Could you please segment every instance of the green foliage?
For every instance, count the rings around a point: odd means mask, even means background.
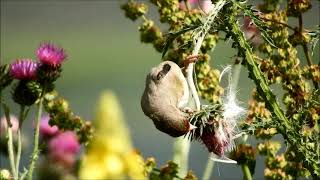
[[[150,158],[146,160],[145,164],[146,172],[150,180],[172,180],[176,179],[183,180],[197,180],[196,176],[190,171],[187,174],[184,178],[178,176],[178,174],[179,168],[177,164],[171,161],[169,161],[164,165],[158,169],[157,167],[156,169],[156,163],[154,158]]]
[[[10,84],[13,80],[13,79],[10,74],[9,71],[9,65],[1,65],[0,68],[0,90],[2,90],[9,85],[10,85]]]
[[[208,133],[214,131],[214,128],[217,128],[219,125],[219,121],[222,121],[223,116],[222,118],[221,114],[222,110],[222,105],[220,104],[216,104],[214,105],[210,105],[202,106],[200,111],[194,113],[190,119],[190,123],[196,126],[198,128],[188,134],[188,138],[191,140],[199,140],[204,132]]]
[[[195,67],[199,95],[213,104],[194,113],[190,121],[199,128],[190,134],[190,138],[197,139],[208,128],[209,120],[213,118],[220,118],[213,113],[219,112],[222,91],[218,79],[220,73],[209,65],[208,61],[210,57],[207,53],[213,50],[220,39],[233,41],[232,47],[237,50],[237,57],[242,59],[242,63],[247,69],[249,78],[256,84],[256,91],[250,101],[246,120],[242,126],[245,131],[264,141],[257,146],[259,154],[266,156],[266,163],[265,175],[266,179],[291,179],[300,176],[306,177],[310,175],[316,179],[320,176],[319,147],[319,117],[320,111],[319,98],[320,69],[319,64],[313,64],[311,55],[319,39],[319,28],[311,31],[307,30],[303,27],[303,14],[311,8],[311,1],[307,0],[300,1],[288,0],[285,7],[281,0],[264,1],[256,7],[250,5],[245,1],[232,0],[227,3],[219,14],[215,21],[206,24],[211,17],[204,13],[200,9],[188,6],[187,1],[163,1],[153,0],[151,1],[158,9],[161,23],[166,23],[168,28],[160,32],[168,31],[167,36],[159,36],[147,42],[154,44],[164,42],[162,49],[156,48],[157,52],[162,52],[163,58],[181,64],[182,59],[192,52],[192,42],[197,41],[199,32],[206,34],[201,50],[202,55]],[[276,134],[281,134],[288,149],[284,154],[278,154],[279,144],[269,141]],[[234,152],[244,164],[250,164],[249,160],[254,163],[255,156],[241,155],[239,149]],[[297,46],[302,46],[308,65],[299,62]],[[269,87],[273,84],[280,84],[284,94],[276,96]],[[239,18],[244,16],[252,21],[247,27],[240,27],[241,22]],[[299,23],[295,27],[287,23],[289,16],[296,17]],[[178,3],[186,5],[185,9],[178,7]],[[250,151],[243,146],[238,146],[244,148],[243,153]],[[252,37],[248,38],[247,33],[254,33]],[[280,106],[279,99],[283,101],[284,107]],[[260,39],[254,45],[253,38]],[[299,168],[298,172],[292,169]],[[308,82],[312,80],[313,86]]]
[[[146,13],[147,11],[148,10],[146,5],[142,3],[139,3],[131,1],[131,2],[128,3],[121,6],[121,10],[122,9],[126,12],[125,15],[125,16],[134,21],[135,20],[137,19]]]
[[[49,124],[52,126],[56,125],[59,129],[64,131],[69,130],[76,132],[79,138],[80,143],[87,145],[93,136],[93,128],[91,122],[83,120],[81,117],[74,115],[74,114],[69,107],[69,105],[67,101],[63,98],[62,97],[58,97],[58,95],[56,91],[48,93],[47,93],[44,98],[44,106],[45,110],[49,113],[50,117],[50,119]]]

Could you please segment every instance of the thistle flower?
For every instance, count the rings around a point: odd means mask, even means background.
[[[244,18],[244,25],[242,27],[242,31],[243,31],[246,38],[248,40],[252,43],[253,46],[258,46],[262,43],[262,39],[261,34],[259,30],[255,24],[253,24],[252,19],[250,17],[246,16]]]
[[[38,49],[37,48],[36,54],[39,60],[44,64],[52,66],[57,66],[61,64],[66,58],[67,56],[65,53],[64,49],[58,47],[52,44],[46,43],[42,43]]]
[[[207,14],[209,14],[212,9],[213,9],[214,5],[213,5],[211,0],[202,0],[200,3],[200,7],[203,12]]]
[[[58,128],[55,124],[54,126],[49,125],[50,116],[48,115],[41,117],[40,128],[40,133],[41,137],[45,138],[49,138],[54,136],[58,134],[59,133],[59,129]]]
[[[50,159],[60,164],[65,166],[67,168],[72,168],[74,164],[76,159],[76,155],[79,151],[80,149],[80,145],[77,138],[76,134],[71,131],[66,131],[64,132],[59,134],[50,140],[48,145],[49,151],[49,155]]]
[[[24,80],[35,80],[37,77],[37,73],[38,63],[35,62],[30,59],[20,59],[22,60],[17,60],[13,63],[10,66],[10,73],[15,79]]]
[[[223,156],[225,151],[233,149],[233,144],[231,140],[232,134],[229,133],[231,132],[225,131],[224,131],[223,127],[220,123],[222,122],[219,122],[219,127],[214,129],[212,132],[208,133],[204,133],[201,137],[202,142],[205,144],[209,152],[212,152],[220,157]]]
[[[236,134],[236,128],[237,120],[245,114],[245,110],[239,106],[236,97],[236,93],[232,84],[231,83],[231,66],[227,66],[221,73],[220,79],[225,74],[229,73],[229,86],[226,95],[221,104],[217,104],[213,105],[203,106],[201,111],[196,113],[191,117],[190,122],[194,125],[199,127],[189,134],[192,139],[197,139],[202,141],[207,148],[211,155],[211,159],[215,161],[223,162],[228,163],[236,163],[236,161],[229,159],[225,156],[225,152],[231,151],[235,147],[234,140],[241,134]]]
[[[188,7],[192,9],[194,9],[198,8],[202,10],[205,14],[207,14],[212,10],[213,6],[213,5],[211,1],[212,0],[188,0],[185,2],[186,1],[181,1],[179,4],[179,9],[184,10],[184,11],[187,10],[186,3],[188,3]]]

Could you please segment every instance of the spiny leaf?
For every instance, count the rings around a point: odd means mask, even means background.
[[[269,35],[269,29],[267,25],[261,20],[258,14],[260,12],[257,10],[253,9],[253,7],[252,5],[248,5],[234,0],[233,1],[237,6],[238,7],[242,10],[243,10],[244,15],[250,17],[255,26],[259,29],[264,40],[267,42],[272,46],[276,48],[277,48],[273,41],[273,40]]]
[[[213,105],[204,105],[202,106],[200,111],[194,113],[190,119],[190,123],[198,127],[197,128],[197,129],[193,131],[191,132],[193,133],[188,134],[188,138],[191,140],[198,140],[202,135],[205,131],[212,131],[215,124],[208,121],[210,120],[217,119],[215,120],[221,119],[222,115],[221,113],[222,107],[222,105],[220,104],[215,104]]]
[[[186,33],[187,32],[195,29],[199,27],[201,25],[193,25],[195,26],[190,26],[183,28],[179,31],[175,32],[169,32],[167,35],[167,40],[163,49],[162,58],[166,55],[166,51],[167,52],[169,48],[172,44],[175,39],[182,34]]]

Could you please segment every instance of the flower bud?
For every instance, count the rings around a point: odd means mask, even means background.
[[[38,98],[39,98],[41,91],[41,87],[37,82],[31,81],[19,81],[15,88],[14,88],[12,96],[14,101],[19,104],[22,105],[30,106],[35,103]]]
[[[145,4],[141,3],[133,2],[132,1],[127,3],[121,6],[121,9],[125,11],[125,16],[133,21],[134,21],[143,15],[147,13],[148,8]]]
[[[311,4],[310,0],[288,0],[288,11],[287,9],[288,16],[294,16],[296,17],[305,12],[311,8]]]

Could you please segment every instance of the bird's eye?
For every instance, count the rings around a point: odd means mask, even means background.
[[[165,64],[162,69],[157,75],[157,80],[160,80],[161,79],[170,71],[171,67],[169,64]]]
[[[165,64],[163,67],[162,71],[166,74],[167,73],[170,71],[171,67],[169,64]]]

